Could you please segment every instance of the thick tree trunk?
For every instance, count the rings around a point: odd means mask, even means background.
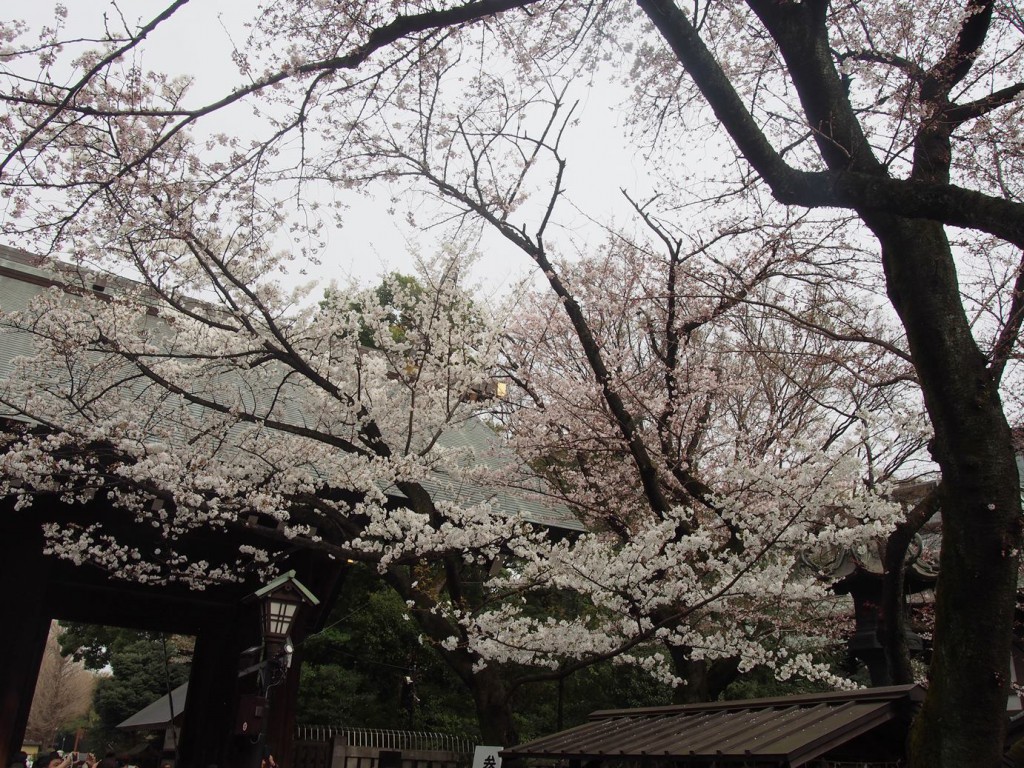
[[[949,205],[949,135],[966,117],[954,115],[949,96],[969,71],[985,39],[993,3],[969,3],[959,34],[941,61],[926,72],[917,97],[929,116],[915,145],[913,180],[924,184],[917,190],[905,186],[897,198],[901,210],[929,218],[909,221],[882,211],[878,189],[895,181],[872,152],[837,68],[829,38],[829,3],[747,0],[779,46],[823,161],[835,175],[828,190],[799,192],[802,176],[776,151],[685,13],[671,0],[639,0],[640,5],[663,35],[745,157],[781,201],[819,207],[842,187],[859,189],[864,204],[845,198],[881,241],[889,295],[903,323],[935,435],[933,454],[943,474],[943,543],[937,592],[935,650],[928,697],[915,725],[911,745],[912,763],[923,768],[998,765],[1002,753],[1012,620],[1017,574],[1021,503],[1010,434],[998,395],[998,384],[970,333],[948,240],[937,218],[994,232],[968,205]],[[1000,236],[1020,246],[1019,214],[1007,210]],[[1000,203],[978,195],[978,204],[998,207]],[[930,185],[945,192],[925,197],[923,190]]]
[[[872,680],[872,685],[888,685],[913,683],[913,676],[907,639],[904,598],[905,588],[905,569],[907,549],[913,533],[907,534],[906,530],[898,528],[888,539],[884,556],[884,569],[881,600],[879,607],[879,640],[882,646],[885,661],[884,668],[885,681]]]
[[[881,241],[889,295],[903,323],[935,435],[931,451],[942,472],[944,491],[940,500],[943,522],[940,574],[936,592],[936,629],[928,695],[914,725],[910,746],[911,765],[926,768],[999,765],[1003,750],[1011,636],[1021,530],[1019,485],[1011,438],[998,393],[998,387],[972,337],[958,292],[959,285],[948,241],[939,223],[913,222],[861,212]]]
[[[885,659],[885,682],[871,681],[875,685],[908,684],[914,682],[907,636],[905,600],[905,574],[907,552],[916,534],[938,510],[938,488],[932,488],[908,510],[905,518],[888,537],[883,560],[884,570],[880,606],[879,639],[882,645]]]
[[[483,744],[497,746],[512,746],[518,743],[518,735],[514,724],[508,688],[499,669],[494,666],[486,666],[479,670],[473,669],[481,659],[463,644],[450,650],[440,646],[442,642],[459,633],[459,629],[438,613],[433,611],[431,601],[426,599],[426,594],[415,589],[412,577],[405,569],[396,567],[386,572],[384,578],[403,600],[424,599],[424,604],[411,610],[410,614],[425,634],[439,644],[439,654],[465,685],[473,697]],[[461,595],[463,590],[457,569],[447,569],[448,587]]]
[[[441,656],[466,686],[473,698],[483,744],[493,746],[512,746],[518,744],[518,733],[514,723],[509,692],[499,667],[489,666],[474,672],[474,667],[479,660],[476,655],[462,648],[452,650],[440,650]],[[413,611],[413,615],[427,634],[437,640],[442,640],[449,635],[438,631],[437,617],[432,614],[427,618],[422,611]]]
[[[683,704],[715,701],[738,676],[739,658],[721,659],[711,661],[690,659],[690,649],[674,645],[669,647],[675,670],[677,676],[686,681],[685,685],[677,686],[673,694],[674,703]]]
[[[488,666],[474,675],[472,688],[483,744],[493,746],[511,746],[518,743],[518,733],[514,724],[505,684],[497,670]]]

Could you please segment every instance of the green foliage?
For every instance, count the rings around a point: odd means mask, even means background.
[[[458,293],[440,292],[436,286],[426,285],[414,276],[393,272],[382,277],[380,284],[369,293],[363,293],[361,298],[349,298],[336,289],[327,288],[319,305],[325,313],[340,312],[351,312],[357,315],[359,344],[370,349],[381,349],[387,345],[380,334],[390,334],[392,342],[409,344],[411,358],[428,350],[431,333],[428,329],[440,321],[452,327],[478,326],[483,322],[478,309],[470,298]]]
[[[123,643],[130,642],[141,634],[121,628],[72,623],[61,624],[65,630],[59,637],[62,655],[66,656],[70,655],[77,661],[83,661],[88,669],[103,670],[111,665],[111,659],[117,647]]]
[[[330,616],[327,629],[307,639],[302,647],[304,656],[297,714],[298,722],[344,725],[350,727],[372,727],[469,733],[476,732],[475,708],[469,693],[433,648],[421,643],[418,626],[408,618],[403,601],[367,570],[356,568],[351,571],[342,594]]]
[[[417,278],[394,272],[385,276],[373,292],[377,306],[384,310],[392,337],[396,341],[404,340],[408,329],[415,321],[414,305],[423,298],[424,289]],[[343,308],[365,316],[364,304],[357,301],[348,301],[336,290],[327,288],[319,306],[326,312]],[[360,319],[359,324],[359,342],[362,346],[376,350],[381,346],[371,325]]]
[[[94,699],[94,707],[102,722],[115,725],[151,703],[188,680],[188,667],[170,662],[165,670],[165,658],[161,643],[147,638],[139,638],[135,642],[122,644],[112,656],[111,664],[114,675],[98,681]]]
[[[417,625],[408,619],[404,602],[366,569],[354,568],[323,632],[307,639],[303,647],[304,655],[298,713],[298,722],[364,727],[429,730],[472,735],[479,730],[471,694],[430,644],[422,641]],[[595,709],[671,704],[672,690],[635,667],[608,662],[581,670],[565,680],[562,687],[562,722],[565,728],[582,722]],[[520,686],[514,694],[512,704],[521,738],[528,739],[552,732],[558,727],[559,685],[553,681]],[[551,598],[557,603],[565,597],[560,594]],[[415,681],[411,687],[405,680],[410,677]]]
[[[635,666],[603,662],[583,669],[566,678],[562,686],[562,719],[560,724],[558,716],[559,686],[557,682],[545,682],[521,687],[517,692],[514,708],[520,738],[525,741],[549,734],[560,728],[568,728],[583,723],[591,712],[604,709],[668,705],[672,703],[672,688],[657,681]]]
[[[795,677],[788,680],[779,680],[770,668],[759,666],[742,674],[727,687],[721,696],[722,700],[732,700],[775,697],[812,693],[827,692],[835,689],[826,682]],[[865,668],[849,668],[845,645],[838,645],[833,647],[824,649],[815,654],[815,662],[829,665],[836,674],[847,678],[858,685],[870,686],[870,678]]]
[[[423,298],[423,288],[419,281],[414,277],[397,273],[390,273],[375,290],[379,305],[387,309],[390,317],[391,334],[396,341],[404,340],[409,326],[416,323],[412,306]],[[366,328],[360,334],[360,342],[367,346],[373,346],[373,339]]]
[[[95,728],[99,740],[108,745],[117,743],[125,736],[116,730],[116,725],[188,680],[190,666],[182,657],[182,643],[176,638],[163,638],[160,633],[142,632],[122,628],[75,624],[69,624],[61,637],[62,653],[84,661],[92,669],[106,670],[111,673],[98,680],[92,705],[98,719]]]

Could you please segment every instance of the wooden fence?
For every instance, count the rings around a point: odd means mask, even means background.
[[[467,768],[472,762],[474,743],[468,738],[448,734],[380,729],[356,729],[327,726],[299,726],[294,744],[293,768]]]

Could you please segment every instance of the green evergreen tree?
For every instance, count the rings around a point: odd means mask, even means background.
[[[473,734],[477,729],[473,700],[467,690],[433,649],[422,641],[418,625],[410,621],[403,602],[368,569],[357,567],[351,571],[325,629],[304,642],[298,716],[299,722],[365,727],[423,730]]]
[[[163,636],[159,633],[143,632],[122,628],[69,623],[60,639],[62,652],[86,663],[88,668],[110,672],[97,682],[93,702],[97,720],[90,743],[103,745],[103,749],[124,747],[135,736],[116,730],[118,724],[188,680],[190,665],[190,642],[184,638]]]
[[[379,580],[372,570],[357,565],[351,572],[325,629],[305,641],[297,720],[301,723],[433,731],[477,736],[478,726],[472,695],[428,641],[423,640],[418,625],[409,619],[404,602]],[[518,688],[513,698],[513,709],[521,737],[529,739],[583,722],[589,713],[598,709],[670,704],[673,691],[637,668],[609,662],[582,669],[561,682],[532,683]]]

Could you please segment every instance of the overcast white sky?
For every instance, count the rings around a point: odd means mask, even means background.
[[[212,100],[227,93],[239,78],[230,57],[233,44],[242,45],[247,35],[238,12],[241,7],[251,13],[252,5],[234,0],[194,0],[147,41],[139,64],[146,69],[193,76],[192,102]],[[598,221],[627,218],[619,189],[643,190],[643,178],[633,155],[625,149],[615,107],[624,94],[608,86],[602,91],[585,92],[580,107],[581,122],[571,135],[566,184],[570,198]],[[374,282],[383,271],[411,271],[410,248],[431,249],[440,232],[419,233],[411,230],[400,217],[389,217],[385,212],[388,203],[362,193],[345,192],[344,202],[349,206],[344,229],[329,232],[329,261],[316,277],[324,279],[353,277],[364,283]],[[486,240],[478,276],[487,288],[495,289],[528,272],[531,266],[523,255],[494,240]],[[68,30],[73,37],[95,35],[106,13],[113,20],[117,11],[109,0],[72,0],[68,5]],[[153,18],[170,0],[119,0],[117,8],[132,23]],[[53,1],[19,4],[15,14],[35,28],[53,22]],[[562,209],[570,220],[571,208]],[[582,227],[584,218],[576,215]]]

